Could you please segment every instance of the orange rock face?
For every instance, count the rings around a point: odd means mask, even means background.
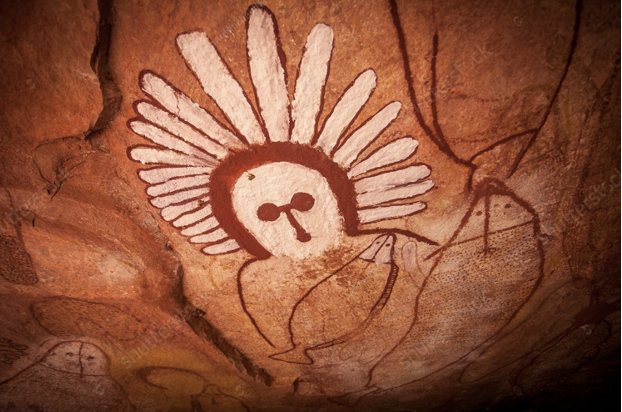
[[[620,4],[601,1],[503,2],[321,1],[313,2],[98,1],[35,1],[1,6],[0,185],[0,410],[123,411],[571,410],[604,405],[616,396],[620,350],[620,93]]]

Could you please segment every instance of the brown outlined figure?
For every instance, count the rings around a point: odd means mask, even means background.
[[[458,229],[447,243],[425,258],[435,260],[423,282],[421,291],[414,298],[415,313],[410,328],[402,338],[369,372],[367,384],[361,389],[333,399],[336,403],[355,404],[362,396],[406,385],[435,373],[455,363],[491,339],[512,320],[538,287],[543,275],[544,256],[540,236],[539,220],[534,209],[498,181],[488,180],[475,189],[474,198]],[[393,374],[395,365],[401,365],[408,374]]]
[[[235,188],[240,188],[237,205],[248,201],[245,195],[272,182],[266,168],[269,164],[286,163],[269,171],[310,170],[304,179],[329,188],[320,196],[310,195],[316,203],[334,197],[338,212],[332,222],[343,219],[344,231],[348,236],[373,233],[359,228],[359,224],[409,216],[424,209],[424,204],[394,205],[394,201],[409,200],[431,189],[430,167],[419,165],[369,176],[370,172],[407,160],[417,147],[414,139],[406,137],[380,148],[366,159],[359,159],[360,155],[399,113],[399,102],[390,103],[350,135],[345,134],[365,102],[355,102],[349,92],[369,98],[376,85],[375,74],[369,69],[351,83],[322,126],[317,125],[322,106],[322,97],[333,44],[332,30],[326,25],[318,25],[309,36],[308,43],[318,47],[305,50],[297,77],[319,86],[315,95],[296,88],[295,104],[308,98],[319,104],[317,108],[307,113],[296,111],[298,106],[281,99],[274,108],[267,104],[267,90],[282,99],[287,81],[276,20],[268,9],[255,6],[250,9],[248,25],[249,71],[257,100],[254,108],[205,33],[184,33],[177,40],[180,53],[205,90],[224,111],[229,125],[221,124],[164,79],[150,72],[141,73],[141,88],[154,100],[135,104],[140,117],[129,122],[130,129],[160,146],[134,146],[127,151],[130,159],[158,166],[139,171],[140,178],[150,185],[147,191],[154,206],[160,208],[162,217],[177,227],[194,243],[206,244],[205,254],[231,253],[243,248],[258,257],[245,263],[238,273],[238,290],[243,308],[260,335],[273,347],[278,347],[253,318],[243,280],[245,271],[276,255],[296,256],[288,246],[311,243],[318,238],[302,220],[306,216],[288,205],[301,188],[277,188],[283,199],[264,199],[248,206],[247,216],[242,218],[245,207],[236,206]],[[484,314],[476,312],[491,305],[495,309],[496,323],[468,339],[471,351],[493,336],[510,321],[537,287],[542,274],[543,256],[538,236],[539,224],[535,210],[498,180],[486,177],[478,168],[480,159],[492,150],[520,137],[533,134],[508,170],[496,170],[492,176],[501,179],[513,174],[545,123],[565,78],[576,46],[582,3],[577,1],[575,31],[566,67],[540,126],[499,140],[466,161],[454,153],[440,126],[434,93],[432,101],[433,128],[426,125],[417,103],[405,42],[396,1],[390,0],[391,10],[404,60],[405,75],[416,118],[432,142],[455,162],[468,168],[469,177],[468,192],[475,199],[450,241],[429,257],[435,263],[413,298],[415,314],[408,333],[371,370],[365,393],[407,384],[382,379],[382,367],[390,367],[392,357],[415,358],[426,364],[416,372],[411,381],[421,379],[417,374],[433,373],[447,366],[430,354],[442,350],[411,339],[417,329],[430,334],[432,321],[444,311],[430,313],[431,302],[443,296],[446,314],[454,313],[453,300],[462,304],[459,294],[469,297],[466,311],[475,318]],[[306,352],[322,348],[322,343],[340,345],[339,339],[350,335],[337,333],[329,339],[301,346],[292,338],[295,360],[307,364],[313,361]],[[271,244],[261,235],[267,227],[251,220],[282,223],[288,228],[290,242]],[[510,277],[516,290],[495,301],[490,295],[497,285],[485,275],[486,269]],[[209,70],[192,51],[196,49],[207,50],[206,58],[213,67],[222,68],[223,78],[211,79]],[[461,271],[478,274],[473,284],[460,276],[460,271],[442,271],[453,264],[451,260],[464,262]],[[433,37],[432,88],[436,88],[436,62],[439,50],[439,35]],[[261,76],[262,64],[279,61],[283,70]],[[266,38],[265,60],[261,60],[261,46],[253,37],[255,33]],[[321,286],[314,279],[300,295],[305,296]],[[420,241],[427,241],[413,233],[397,229],[386,231],[404,234]],[[512,235],[526,240],[517,248],[508,241]],[[464,357],[463,349],[451,352],[449,359]],[[522,258],[527,258],[530,271],[515,263]],[[517,211],[515,216],[500,218],[501,209],[507,214]],[[295,302],[291,317],[302,303],[303,299]],[[445,274],[456,282],[443,284]],[[234,103],[223,98],[228,92]],[[242,110],[229,110],[237,104]],[[319,55],[309,57],[314,49]],[[349,103],[356,109],[348,112]]]
[[[262,6],[250,6],[247,23],[249,71],[257,100],[254,108],[206,33],[182,33],[176,38],[180,54],[205,91],[224,112],[228,124],[223,124],[160,76],[148,71],[140,73],[140,87],[152,100],[136,102],[134,106],[139,117],[128,121],[128,128],[158,146],[137,145],[128,149],[129,159],[156,166],[138,172],[140,178],[149,185],[146,190],[152,205],[162,210],[160,215],[194,243],[208,245],[201,250],[208,255],[232,253],[242,248],[257,257],[245,263],[238,273],[238,289],[243,310],[268,344],[277,347],[258,324],[248,307],[257,306],[242,280],[244,271],[271,257],[289,257],[299,261],[337,251],[342,238],[370,234],[400,233],[430,245],[435,242],[403,228],[375,230],[363,229],[363,225],[412,215],[425,209],[425,203],[414,200],[434,187],[429,166],[411,163],[419,143],[408,135],[361,156],[397,117],[402,105],[398,102],[390,102],[354,130],[350,128],[375,89],[377,78],[373,69],[365,70],[349,85],[322,124],[318,124],[333,46],[333,30],[321,22],[309,34],[298,71],[294,99],[290,103],[286,88],[287,79],[276,21],[271,11]],[[304,289],[291,292],[302,295],[336,269],[327,268],[318,280],[293,287]],[[369,306],[363,310],[373,320],[375,313]],[[292,306],[285,311],[291,316]]]
[[[110,360],[101,348],[91,343],[80,341],[67,341],[58,344],[51,349],[38,361],[4,382],[0,383],[0,410],[36,410],[55,411],[62,405],[63,410],[87,410],[97,412],[124,412],[136,410],[122,389],[109,375]],[[36,388],[36,398],[32,393]]]
[[[538,218],[534,208],[519,198],[501,182],[516,172],[522,160],[537,138],[546,122],[553,106],[556,101],[567,74],[575,52],[578,40],[582,9],[582,0],[576,0],[574,31],[564,69],[554,94],[537,128],[523,131],[501,139],[466,160],[455,154],[447,140],[439,124],[435,95],[436,91],[436,62],[439,49],[439,39],[438,32],[434,34],[431,64],[432,81],[431,92],[431,106],[433,127],[429,127],[422,115],[413,83],[413,75],[410,65],[405,36],[396,0],[389,0],[390,8],[397,34],[399,46],[402,53],[405,78],[409,88],[409,95],[417,121],[432,142],[457,164],[466,166],[469,170],[468,191],[477,198],[481,198],[484,192],[491,191],[519,202],[519,206],[533,216],[534,235],[532,243],[538,246],[533,249],[533,255],[538,256],[539,264],[537,279],[526,285],[525,296],[514,303],[516,308],[505,324],[511,320],[537,288],[543,274],[544,257],[541,245]],[[354,404],[364,395],[407,384],[424,377],[419,377],[407,382],[394,382],[384,381],[378,372],[385,364],[390,368],[389,362],[384,359],[371,371],[367,385],[363,388],[332,400],[344,404]],[[527,136],[527,141],[509,167],[500,165],[480,168],[488,153],[523,136]],[[425,297],[425,288],[429,289],[434,275],[434,271],[439,269],[439,262],[443,264],[443,259],[451,259],[452,248],[459,247],[461,242],[457,237],[468,219],[474,211],[472,207],[463,220],[460,227],[450,242],[427,258],[435,260],[432,271],[423,283],[424,292],[419,295]],[[491,201],[490,196],[484,195],[483,208],[475,212],[475,216],[479,211],[484,229],[483,233],[479,238],[483,244],[482,251],[483,257],[495,251],[490,245],[501,232],[495,233],[489,229],[490,221]],[[410,329],[417,330],[417,324],[421,319],[421,309],[418,295],[417,300],[417,312]],[[475,297],[474,302],[486,303],[489,298],[484,294]],[[403,349],[398,345],[384,358],[389,358]],[[431,351],[427,344],[422,343],[421,352]],[[522,225],[507,228],[508,231],[521,230]],[[426,361],[425,356],[419,356],[422,362]],[[401,342],[402,347],[409,343]],[[434,361],[433,356],[426,360]],[[487,340],[494,338],[493,333]],[[474,351],[480,345],[474,345]],[[451,297],[448,293],[447,298],[451,301]],[[462,355],[459,360],[467,355]]]
[[[309,290],[293,307],[289,322],[289,333],[292,347],[284,352],[271,355],[272,359],[291,363],[312,364],[313,360],[307,352],[323,349],[346,342],[363,331],[377,316],[385,306],[390,296],[398,274],[398,269],[393,260],[394,235],[385,235],[379,237],[362,253]]]
[[[249,408],[243,401],[236,397],[225,393],[215,384],[209,384],[200,373],[190,370],[181,368],[164,366],[146,366],[135,371],[138,378],[150,386],[160,389],[165,392],[167,398],[179,398],[190,407],[192,412],[220,411],[225,412],[231,411],[250,412]]]
[[[30,310],[38,324],[51,334],[63,338],[75,336],[83,336],[90,337],[100,340],[108,340],[112,345],[116,345],[117,341],[126,341],[134,339],[140,335],[144,329],[140,320],[109,304],[93,302],[68,297],[56,296],[42,299],[31,304]]]

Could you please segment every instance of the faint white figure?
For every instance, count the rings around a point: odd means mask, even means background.
[[[108,374],[109,360],[106,354],[94,344],[80,341],[66,341],[51,348],[40,361],[26,368],[13,377],[0,384],[0,411],[43,411],[68,412],[81,411],[104,412],[118,412],[133,411],[134,408],[121,388]]]

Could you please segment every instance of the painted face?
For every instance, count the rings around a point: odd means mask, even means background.
[[[343,219],[339,211],[337,201],[325,178],[317,171],[294,163],[284,162],[276,162],[256,167],[243,174],[235,184],[232,193],[233,208],[239,220],[265,249],[275,256],[288,256],[300,259],[320,254],[338,243],[343,231]]]
[[[68,342],[64,342],[54,347],[46,356],[42,361],[42,364],[56,370],[77,374],[96,376],[105,374],[108,363],[106,356],[97,346],[86,342],[72,341]]]

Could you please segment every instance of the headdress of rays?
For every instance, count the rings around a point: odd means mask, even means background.
[[[370,69],[361,73],[344,92],[321,127],[317,125],[333,47],[333,29],[325,24],[317,24],[308,35],[300,66],[293,99],[290,104],[274,16],[265,7],[251,6],[247,29],[247,50],[251,79],[255,89],[259,115],[205,33],[195,32],[178,35],[176,42],[181,54],[207,94],[215,101],[227,118],[229,125],[223,125],[190,98],[153,72],[142,72],[139,86],[152,101],[137,101],[134,108],[140,116],[127,122],[130,129],[156,145],[136,145],[127,151],[132,160],[155,167],[139,170],[139,177],[148,184],[147,191],[152,205],[160,209],[162,218],[180,230],[192,243],[203,244],[203,252],[210,255],[228,253],[240,249],[238,243],[225,232],[213,215],[210,200],[210,173],[232,152],[239,152],[252,145],[265,145],[271,142],[290,142],[319,148],[344,170],[354,183],[359,221],[364,224],[411,215],[425,209],[425,203],[413,201],[396,205],[391,203],[398,200],[412,199],[430,190],[434,183],[428,179],[431,170],[425,165],[415,165],[360,178],[364,174],[404,161],[415,153],[418,143],[413,137],[403,137],[381,147],[362,160],[360,156],[396,118],[402,105],[392,101],[348,135],[342,137],[376,88],[376,73]]]

